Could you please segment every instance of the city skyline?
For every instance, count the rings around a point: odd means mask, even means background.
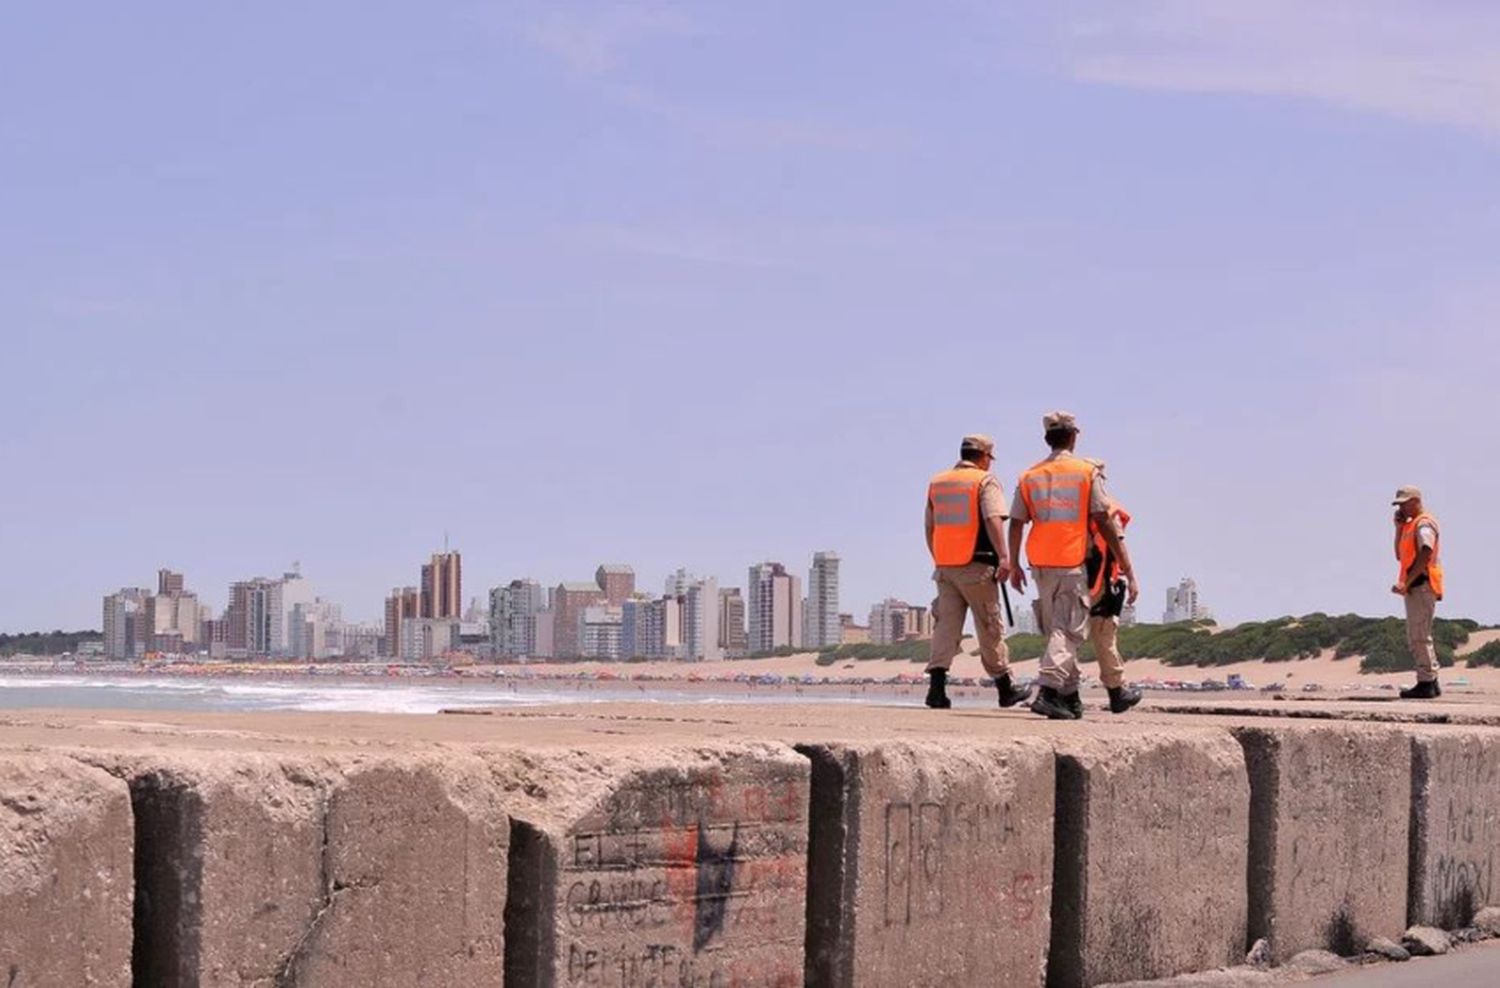
[[[362,619],[450,530],[486,587],[528,571],[585,580],[602,561],[626,559],[652,580],[677,568],[738,579],[752,560],[782,559],[804,580],[808,552],[838,546],[846,601],[930,600],[920,492],[970,431],[993,435],[1003,488],[1043,455],[1039,418],[1056,407],[1079,415],[1082,454],[1107,459],[1111,486],[1132,512],[1131,543],[1151,616],[1175,580],[1193,573],[1225,623],[1313,611],[1395,615],[1389,498],[1414,483],[1443,524],[1448,589],[1438,614],[1500,622],[1500,576],[1484,557],[1485,492],[1500,484],[1500,467],[1471,452],[1489,421],[1500,294],[1491,271],[1500,213],[1488,207],[1497,161],[1493,61],[1500,16],[1488,6],[1391,0],[1372,18],[1358,4],[1230,4],[1210,19],[1169,3],[860,8],[771,4],[375,7],[342,3],[210,18],[190,11],[23,6],[8,26],[17,43],[0,100],[0,180],[12,194],[0,243],[0,314],[13,373],[0,393],[0,630],[94,627],[101,591],[170,560],[207,594],[301,558],[322,593]]]

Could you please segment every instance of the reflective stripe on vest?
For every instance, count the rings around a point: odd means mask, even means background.
[[[1434,546],[1427,568],[1428,582],[1435,596],[1442,600],[1444,590],[1443,575],[1439,553],[1441,537],[1437,520],[1429,514],[1424,513],[1406,523],[1401,530],[1398,553],[1399,563],[1398,586],[1407,587],[1409,574],[1420,549],[1417,537],[1418,529],[1424,525],[1432,526],[1434,534]]]
[[[957,468],[937,474],[929,484],[928,497],[933,519],[932,553],[937,566],[963,566],[973,561],[981,524],[979,498],[981,486],[988,473],[977,468]]]
[[[1087,462],[1070,455],[1040,463],[1024,473],[1020,480],[1020,490],[1032,523],[1026,546],[1028,560],[1032,566],[1066,568],[1081,566],[1085,562],[1089,540],[1088,509],[1094,470]]]

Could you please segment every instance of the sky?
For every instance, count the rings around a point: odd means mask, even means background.
[[[920,527],[925,486],[971,430],[994,435],[1003,486],[1043,455],[1040,416],[1057,407],[1079,415],[1082,453],[1107,459],[1112,490],[1127,507],[1146,620],[1184,575],[1225,622],[1315,611],[1396,614],[1390,498],[1400,484],[1419,484],[1443,526],[1448,615],[1500,622],[1500,568],[1486,521],[1500,475],[1495,382],[1500,343],[1500,7],[1478,0],[1195,0],[867,3],[268,3],[53,4],[22,0],[0,13],[0,632],[99,626],[101,595],[174,567],[217,608],[232,581],[300,566],[319,594],[366,621],[446,538],[463,553],[466,597],[511,579],[588,580],[599,562],[630,562],[648,591],[679,565],[742,586],[749,564],[775,559],[804,574],[815,550],[841,553],[843,607],[860,616],[886,595],[924,604],[933,590]]]

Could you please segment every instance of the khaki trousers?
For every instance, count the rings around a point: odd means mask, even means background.
[[[1099,665],[1100,682],[1108,689],[1115,689],[1124,685],[1124,662],[1118,648],[1119,617],[1103,617],[1090,615],[1088,623],[1089,627],[1089,638]]]
[[[998,585],[995,580],[995,567],[981,563],[971,563],[964,566],[940,567],[934,572],[937,594],[932,604],[934,626],[928,670],[949,669],[960,650],[966,616],[972,611],[980,652],[981,664],[988,675],[997,678],[1008,671],[1008,650],[1003,637],[1004,625],[1002,620]]]
[[[1077,693],[1079,686],[1078,650],[1085,640],[1088,627],[1089,598],[1086,574],[1080,570],[1034,567],[1032,571],[1038,595],[1038,614],[1046,641],[1040,664],[1039,678],[1042,685],[1056,690],[1065,695]]]
[[[1435,681],[1438,677],[1438,665],[1433,636],[1433,624],[1435,615],[1436,599],[1430,586],[1426,585],[1410,590],[1404,595],[1408,644],[1415,663],[1418,680],[1422,682]]]

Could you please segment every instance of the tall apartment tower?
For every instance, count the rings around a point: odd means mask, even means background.
[[[684,599],[683,612],[683,635],[686,658],[696,661],[714,661],[722,658],[723,654],[720,644],[719,623],[719,594],[716,578],[706,578],[691,585]]]
[[[405,622],[420,618],[421,596],[417,588],[413,587],[394,588],[390,596],[386,598],[384,608],[384,631],[385,653],[386,657],[400,657],[403,639],[402,627]]]
[[[552,593],[554,619],[552,656],[563,658],[576,658],[583,654],[581,650],[584,613],[587,608],[605,603],[604,591],[595,583],[563,582]]]
[[[492,644],[497,656],[512,658],[537,655],[537,614],[545,608],[546,593],[535,580],[517,579],[504,586],[493,588],[490,592],[490,611],[489,618]]]
[[[749,648],[752,653],[764,652],[780,648],[802,646],[802,595],[800,578],[787,572],[780,562],[766,562],[750,567],[747,581],[748,593],[747,615]]]
[[[606,605],[613,607],[618,607],[631,597],[635,590],[635,575],[630,565],[620,564],[603,564],[596,569],[595,580],[598,587],[603,593]]]
[[[233,657],[267,656],[284,652],[287,623],[284,605],[282,581],[258,577],[251,580],[233,583],[230,588],[227,616],[226,646]]]
[[[184,575],[164,568],[158,571],[158,595],[174,595],[183,593],[185,589]]]
[[[729,657],[739,657],[748,653],[748,643],[745,620],[746,615],[745,602],[739,588],[724,588],[719,591],[719,642],[722,654]]]
[[[104,596],[102,612],[105,657],[112,659],[129,659],[145,652],[145,603],[150,593],[142,588],[123,588],[119,592]]]
[[[814,554],[809,574],[807,600],[807,635],[803,643],[807,647],[815,649],[841,644],[841,628],[839,618],[839,573],[840,559],[836,552],[826,551]]]
[[[461,620],[463,605],[460,553],[455,550],[432,554],[430,562],[421,567],[421,617]]]

